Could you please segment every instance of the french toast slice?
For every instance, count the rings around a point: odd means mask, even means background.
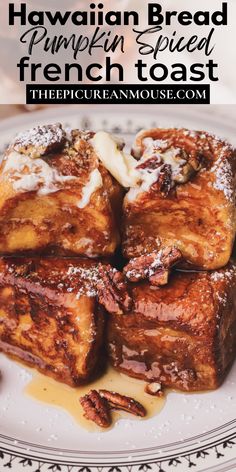
[[[104,348],[104,312],[97,300],[97,294],[94,287],[99,278],[96,262],[84,259],[61,259],[57,258],[39,259],[12,258],[0,258],[0,350],[9,356],[39,370],[41,372],[71,386],[75,386],[88,381],[98,372],[104,362],[103,352]]]
[[[230,258],[235,237],[236,225],[235,203],[236,163],[236,157],[235,150],[226,142],[208,133],[191,131],[183,129],[152,129],[138,133],[132,152],[138,160],[135,170],[140,173],[140,184],[130,189],[125,198],[123,209],[124,213],[123,232],[123,254],[128,259],[170,246],[180,250],[185,261],[182,266],[207,270],[213,270],[225,266]]]
[[[157,287],[153,286],[148,282],[142,282],[130,284],[130,292],[133,299],[133,311],[122,316],[109,315],[108,334],[108,348],[110,360],[113,366],[120,371],[130,376],[145,380],[149,382],[158,381],[164,386],[186,391],[197,391],[215,389],[222,383],[235,357],[236,351],[236,263],[230,263],[226,268],[210,272],[191,272],[177,271],[173,273],[168,285]]]
[[[19,135],[6,151],[0,166],[0,254],[5,255],[55,254],[66,255],[81,255],[89,257],[109,256],[114,253],[120,241],[120,220],[123,195],[123,189],[107,170],[98,157],[91,142],[94,133],[75,130],[66,133],[60,124],[39,126]]]

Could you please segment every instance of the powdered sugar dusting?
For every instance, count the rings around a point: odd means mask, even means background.
[[[227,293],[222,293],[221,295],[218,291],[216,294],[217,298],[221,305],[225,306],[226,305],[228,301],[228,297]]]
[[[155,274],[157,269],[162,267],[162,262],[163,250],[160,250],[157,254],[156,258],[155,259],[147,270],[147,274],[144,274],[148,276],[148,278]]]
[[[180,148],[184,148],[184,144],[187,137],[192,140],[197,152],[208,155],[212,155],[212,166],[209,171],[214,174],[215,180],[213,183],[209,182],[209,186],[212,185],[216,189],[224,193],[224,196],[230,201],[234,203],[235,194],[234,190],[232,165],[231,164],[230,157],[234,151],[233,147],[226,141],[213,134],[185,129],[181,130],[173,129],[173,137],[175,133],[181,131],[181,133],[178,137],[179,145]],[[150,130],[150,137],[145,137],[142,142],[144,149],[142,159],[146,157],[157,153],[161,155],[163,159],[167,164],[171,165],[172,173],[178,174],[179,170],[183,164],[178,157],[178,150],[176,147],[176,156],[174,154],[175,148],[169,146],[171,145],[171,139],[152,139],[152,130]],[[136,196],[138,192],[134,191],[128,200],[133,200]],[[168,149],[173,149],[172,156],[168,156]],[[147,185],[141,191],[147,191]],[[199,171],[201,172],[205,172],[205,168]],[[138,138],[143,136],[139,133]],[[175,162],[175,158],[177,156],[177,162]],[[165,159],[165,154],[167,155]]]
[[[213,153],[217,158],[215,162],[210,171],[214,174],[215,178],[215,182],[213,183],[213,187],[218,190],[224,193],[225,198],[234,204],[235,196],[234,185],[233,181],[234,177],[231,163],[228,159],[228,155],[234,152],[234,148],[228,142],[221,138],[213,134],[202,133],[185,130],[185,135],[196,139],[201,151],[209,151]],[[210,147],[209,144],[209,138],[210,140]]]
[[[89,131],[71,130],[65,131],[59,123],[51,125],[46,125],[38,126],[22,133],[18,134],[14,142],[9,148],[4,159],[4,164],[2,172],[3,179],[10,181],[15,192],[29,192],[34,191],[41,195],[47,195],[56,192],[64,187],[67,182],[74,180],[78,180],[78,188],[81,189],[81,183],[76,176],[61,174],[56,167],[50,164],[50,154],[57,151],[68,150],[69,146],[73,146],[72,142],[79,137],[79,139],[88,140],[95,134]],[[82,194],[77,206],[83,208],[88,205],[92,194],[102,185],[102,179],[99,171],[96,169],[89,175],[88,182],[82,188]],[[47,155],[49,156],[47,160],[42,158]]]
[[[83,283],[81,287],[77,290],[76,297],[78,299],[83,295],[85,295],[89,297],[96,297],[97,293],[96,286],[98,282],[100,279],[98,267],[94,266],[89,268],[71,266],[68,270],[67,272],[67,276],[70,277],[75,277],[73,276],[79,277],[79,279],[84,282]]]

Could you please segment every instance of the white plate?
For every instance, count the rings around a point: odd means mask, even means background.
[[[235,391],[236,365],[232,369],[223,386],[215,392],[189,395],[172,393],[168,395],[166,405],[159,415],[144,422],[121,420],[112,430],[105,433],[90,433],[82,429],[63,411],[40,403],[23,395],[24,386],[28,383],[31,375],[28,371],[1,355],[1,369],[3,376],[0,387],[0,470],[5,471],[10,469],[14,472],[58,472],[134,472],[169,471],[184,472],[188,470],[219,472],[236,470],[236,395]],[[142,108],[137,106],[132,108],[128,107],[117,107],[113,113],[111,107],[84,108],[70,107],[60,108],[24,115],[0,123],[0,146],[4,146],[16,132],[38,123],[61,121],[69,126],[95,129],[104,128],[123,135],[130,142],[135,132],[140,128],[158,125],[168,126],[170,125],[209,130],[226,137],[236,144],[236,136],[233,124],[236,113],[236,107],[179,107],[156,107]]]

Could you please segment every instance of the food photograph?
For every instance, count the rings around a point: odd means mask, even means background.
[[[173,106],[143,107],[117,106],[115,112],[110,107],[76,106],[26,107],[1,105],[0,110],[1,155],[0,168],[0,347],[1,353],[0,470],[27,471],[105,472],[142,471],[222,471],[235,470],[236,426],[235,422],[236,394],[236,261],[234,256],[236,167],[235,130],[236,106]]]

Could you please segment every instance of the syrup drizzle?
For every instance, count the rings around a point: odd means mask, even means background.
[[[72,416],[75,422],[88,431],[108,431],[100,428],[92,422],[87,420],[83,415],[84,413],[79,401],[80,397],[88,393],[91,388],[97,390],[104,388],[108,390],[114,391],[133,398],[141,403],[147,411],[147,416],[144,418],[140,418],[121,411],[116,411],[112,412],[112,427],[120,418],[128,418],[129,420],[142,421],[152,417],[160,412],[165,403],[165,397],[154,397],[144,392],[145,382],[128,377],[115,371],[113,368],[109,367],[106,373],[101,377],[88,385],[84,385],[77,388],[73,388],[58,382],[50,378],[38,373],[33,373],[33,377],[29,384],[25,387],[25,393],[36,400],[52,406],[60,408],[64,410]]]

